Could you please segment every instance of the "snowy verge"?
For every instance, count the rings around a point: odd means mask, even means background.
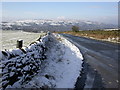
[[[83,58],[82,55],[79,50],[75,45],[71,43],[66,39],[58,34],[50,34],[47,39],[44,40],[46,49],[47,47],[47,52],[45,53],[47,57],[48,58],[44,60],[42,64],[38,74],[34,77],[33,77],[31,81],[25,84],[21,84],[17,82],[18,83],[12,84],[14,85],[10,87],[13,88],[22,88],[20,87],[27,88],[74,88],[78,77],[79,77],[80,73],[80,72],[82,69]]]

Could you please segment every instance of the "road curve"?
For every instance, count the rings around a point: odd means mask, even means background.
[[[89,65],[93,68],[95,69],[93,70],[97,70],[97,71],[102,77],[102,79],[105,85],[105,88],[118,88],[118,84],[119,82],[118,77],[118,73],[119,71],[120,73],[120,69],[118,72],[118,57],[118,53],[120,53],[120,48],[118,48],[120,45],[120,44],[117,44],[106,42],[90,39],[83,37],[79,37],[71,35],[65,34],[60,34],[63,35],[65,37],[79,48],[84,57],[84,58]]]

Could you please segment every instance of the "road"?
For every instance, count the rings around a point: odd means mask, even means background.
[[[101,75],[103,83],[105,84],[105,88],[118,88],[118,81],[119,83],[118,77],[118,73],[119,71],[120,73],[120,69],[118,72],[118,56],[119,58],[118,53],[120,53],[120,48],[118,48],[120,45],[120,44],[117,44],[106,42],[90,39],[87,38],[74,36],[66,34],[61,34],[78,47],[83,55],[86,62],[87,63],[95,70]]]

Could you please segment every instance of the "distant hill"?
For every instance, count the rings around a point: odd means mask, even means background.
[[[36,32],[43,31],[68,31],[72,29],[70,28],[74,25],[80,27],[80,30],[88,30],[103,29],[115,29],[119,27],[116,25],[111,24],[107,24],[95,22],[89,21],[73,20],[57,20],[59,19],[53,20],[44,19],[40,19],[38,20],[24,20],[12,22],[2,22],[0,25],[1,25],[3,30],[17,30],[32,31]]]

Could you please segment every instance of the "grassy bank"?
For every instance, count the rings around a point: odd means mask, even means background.
[[[81,31],[75,32],[71,31],[61,32],[57,32],[60,33],[71,34],[72,35],[86,37],[99,40],[108,41],[118,43],[120,43],[120,30],[104,31],[105,30],[91,30],[89,31]]]

